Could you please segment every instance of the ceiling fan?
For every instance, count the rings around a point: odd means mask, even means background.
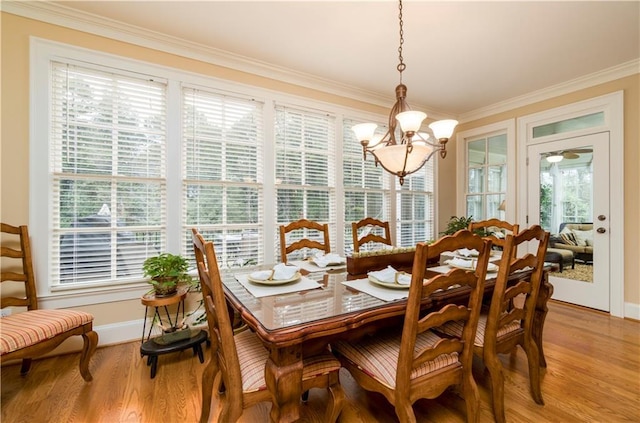
[[[564,159],[576,159],[580,158],[580,154],[587,153],[592,153],[594,149],[588,148],[579,148],[577,149],[570,149],[551,152],[543,153],[543,157],[545,157],[547,161],[551,163],[560,161]]]

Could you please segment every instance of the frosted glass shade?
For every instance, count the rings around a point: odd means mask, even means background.
[[[362,141],[364,140],[368,141],[372,139],[376,128],[377,128],[377,124],[373,123],[364,123],[358,124],[353,126],[352,128],[358,141]]]
[[[440,139],[448,139],[451,137],[454,130],[458,123],[458,120],[449,119],[445,119],[447,120],[442,120],[431,123],[429,126],[433,132],[435,138],[439,140]]]
[[[555,163],[559,162],[563,160],[563,156],[559,154],[558,155],[554,155],[546,157],[546,160],[550,163]]]
[[[416,132],[420,129],[422,122],[427,116],[425,113],[418,111],[406,111],[396,115],[396,119],[399,123],[403,132]]]
[[[373,153],[383,167],[388,171],[397,175],[403,176],[417,171],[425,162],[433,149],[431,146],[420,144],[414,144],[411,152],[408,156],[406,166],[405,165],[405,158],[408,145],[405,144],[387,146],[373,151]]]

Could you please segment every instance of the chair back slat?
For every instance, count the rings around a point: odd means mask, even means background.
[[[368,243],[373,242],[392,246],[389,222],[384,222],[374,218],[368,217],[357,222],[352,222],[352,232],[354,252],[360,252],[360,247]],[[367,234],[360,238],[359,233],[360,229],[364,228],[367,227],[371,230]],[[374,231],[382,232],[385,235],[380,235]]]
[[[493,245],[498,246],[504,249],[507,234],[515,235],[518,234],[519,228],[519,224],[513,224],[509,222],[500,220],[495,218],[485,220],[470,222],[468,229],[473,232],[477,230],[482,230],[486,231],[490,228],[496,228],[502,230],[504,237],[499,237],[489,233],[486,237],[492,241]],[[517,253],[517,248],[513,253],[513,258]]]
[[[331,251],[329,235],[329,229],[328,224],[323,224],[306,219],[302,219],[292,222],[286,225],[279,226],[280,234],[280,239],[281,261],[287,263],[287,255],[293,252],[304,248],[311,249],[317,249],[327,254]],[[322,242],[309,237],[309,234],[316,232],[320,234]],[[295,241],[287,243],[287,234],[293,235],[297,235]]]
[[[5,223],[1,223],[2,241],[2,245],[0,249],[0,254],[2,258],[2,271],[0,275],[0,282],[18,282],[24,285],[24,291],[18,290],[19,293],[24,293],[24,296],[19,296],[14,290],[6,289],[6,286],[2,288],[3,295],[0,301],[0,307],[25,307],[29,310],[34,310],[38,309],[36,286],[33,268],[30,241],[27,225],[17,226],[9,225]],[[4,293],[9,291],[9,295]],[[15,262],[19,259],[19,263]]]

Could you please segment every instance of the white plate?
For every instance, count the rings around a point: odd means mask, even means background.
[[[389,288],[396,289],[408,289],[410,288],[410,284],[402,284],[390,283],[381,281],[374,277],[370,275],[368,277],[369,281],[375,284]]]
[[[456,268],[464,270],[474,270],[475,268],[476,267],[470,266],[462,266],[454,264],[452,264],[450,260],[448,260],[444,263],[453,268]],[[497,265],[492,263],[488,263],[487,272],[489,273],[493,273],[498,271],[498,267]]]
[[[292,278],[281,280],[274,280],[270,279],[264,280],[256,279],[252,278],[249,274],[247,277],[248,281],[253,283],[265,285],[280,285],[296,281],[300,279],[301,278],[301,274],[300,272],[296,272]]]

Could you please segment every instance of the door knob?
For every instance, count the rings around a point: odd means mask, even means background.
[[[602,227],[598,227],[596,231],[601,234],[605,233],[606,231],[606,229]]]
[[[603,221],[606,220],[606,216],[604,215],[600,215],[597,217],[599,221]]]

